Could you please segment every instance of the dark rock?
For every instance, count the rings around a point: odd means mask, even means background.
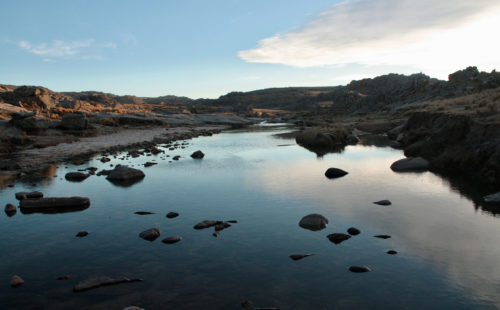
[[[226,222],[231,223],[238,223],[238,221],[236,220],[229,220]]]
[[[86,231],[81,231],[77,233],[76,236],[77,237],[84,237],[88,235],[89,233]]]
[[[70,276],[68,275],[63,275],[65,276],[60,276],[55,279],[57,280],[69,280],[70,278]]]
[[[175,156],[171,159],[175,160],[179,160],[180,158],[180,156],[178,155]]]
[[[335,168],[329,168],[325,173],[325,175],[326,177],[331,179],[332,178],[337,178],[342,177],[348,174],[349,173],[341,169]]]
[[[110,174],[112,170],[106,170],[104,169],[96,173],[97,176],[106,175],[106,176]]]
[[[180,213],[174,212],[170,212],[165,216],[168,218],[174,218],[180,215],[178,214]]]
[[[199,223],[194,226],[194,229],[203,229],[211,227],[216,225],[216,221],[210,220],[205,220]]]
[[[86,209],[90,206],[90,202],[89,198],[85,197],[80,197],[57,197],[34,199],[24,199],[20,201],[20,208],[22,213],[34,213],[38,212],[45,213],[58,213],[78,211]]]
[[[103,163],[105,163],[110,161],[112,160],[106,157],[103,157],[99,160]]]
[[[398,253],[396,250],[389,250],[385,253],[392,255],[394,255]]]
[[[114,184],[120,186],[130,186],[141,181],[146,175],[140,170],[121,165],[117,165],[113,170],[111,170],[106,178],[108,180]]]
[[[20,277],[18,275],[14,275],[11,279],[10,286],[16,288],[14,287],[18,287],[22,285],[23,283],[24,285],[24,280]]]
[[[387,239],[392,237],[389,235],[376,235],[372,237],[383,239]]]
[[[83,113],[69,113],[71,114],[67,114],[63,115],[61,122],[61,127],[62,127],[69,130],[84,130],[88,128],[88,121],[86,115]]]
[[[182,237],[178,236],[170,236],[172,237],[167,237],[162,240],[162,242],[168,244],[172,244],[178,242],[182,240]]]
[[[144,239],[149,241],[153,241],[157,239],[161,234],[161,232],[159,229],[155,228],[151,228],[147,230],[140,233],[139,236]]]
[[[348,228],[347,232],[351,235],[353,236],[356,235],[360,234],[361,232],[360,230],[354,227],[349,227],[351,228]]]
[[[136,211],[138,212],[134,212],[134,214],[143,215],[147,215],[154,214],[154,213],[146,211]]]
[[[393,163],[390,167],[393,171],[398,172],[404,172],[421,171],[425,171],[429,169],[429,162],[426,160],[420,157],[409,157],[407,158],[401,159]]]
[[[42,198],[44,194],[38,191],[34,191],[32,192],[19,192],[15,194],[16,199],[20,200],[27,199],[35,199]]]
[[[219,231],[216,231],[211,234],[215,237],[218,237],[220,233]]]
[[[146,162],[144,165],[144,167],[149,167],[155,165],[157,165],[157,163],[153,162]]]
[[[11,119],[9,122],[11,125],[22,130],[30,133],[39,131],[41,128],[40,124],[36,117],[34,112],[29,113],[17,112],[11,114]]]
[[[349,271],[356,273],[361,273],[373,271],[368,267],[366,266],[351,266],[350,268],[349,266]]]
[[[306,216],[305,216],[300,220],[299,225],[300,227],[314,231],[316,231],[321,230],[325,228],[329,222],[325,217],[319,214],[310,214]]]
[[[14,205],[10,204],[6,204],[5,209],[5,213],[10,217],[16,214],[17,210],[17,209]]]
[[[84,180],[90,176],[90,174],[88,174],[80,172],[68,172],[70,173],[66,173],[65,178],[66,180],[75,182],[79,182]]]
[[[355,145],[359,143],[360,141],[360,140],[357,136],[353,135],[348,135],[346,138],[346,143],[349,145]]]
[[[349,239],[351,236],[346,234],[340,233],[334,233],[332,234],[327,235],[327,236],[328,239],[335,244],[339,244],[344,241]]]
[[[123,310],[144,310],[146,309],[135,306],[129,306],[122,309]]]
[[[197,159],[202,159],[204,157],[204,153],[200,150],[193,152],[191,155],[192,158]]]
[[[113,285],[122,283],[126,283],[142,281],[142,279],[130,279],[125,277],[117,278],[112,278],[105,276],[95,276],[84,280],[75,285],[73,289],[74,292],[79,292],[97,288],[102,286]]]
[[[300,260],[307,257],[315,255],[316,254],[293,254],[289,256],[291,257],[290,258],[295,261]]]
[[[387,206],[393,204],[388,200],[379,200],[381,201],[372,202],[375,204],[380,205]]]

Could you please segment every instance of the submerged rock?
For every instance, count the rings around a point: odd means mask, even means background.
[[[154,214],[153,212],[143,211],[136,211],[138,212],[134,212],[134,214],[141,215],[149,215]]]
[[[23,283],[24,285],[24,280],[20,277],[18,275],[14,275],[11,279],[10,285],[12,286],[10,287],[18,287],[22,285]]]
[[[344,241],[349,239],[351,236],[346,234],[340,233],[334,233],[332,234],[327,235],[327,236],[328,239],[335,244],[339,244]]]
[[[329,222],[323,215],[317,214],[310,214],[306,216],[305,216],[300,220],[299,225],[300,227],[314,231],[316,231],[321,230],[325,228]]]
[[[192,158],[197,159],[202,159],[204,157],[204,153],[200,150],[193,152],[191,155]]]
[[[398,172],[424,171],[429,169],[429,162],[426,160],[420,157],[409,157],[407,158],[401,159],[393,163],[390,167],[393,171]]]
[[[307,257],[315,255],[315,254],[310,253],[312,254],[294,254],[290,255],[290,258],[295,261],[300,260]]]
[[[144,165],[144,167],[149,167],[155,165],[157,165],[157,163],[153,162],[146,162]]]
[[[381,200],[379,201],[373,202],[373,204],[381,205],[386,206],[387,206],[392,204],[391,201],[387,200]]]
[[[170,244],[176,243],[182,240],[182,237],[178,236],[169,236],[171,237],[167,237],[162,240],[163,243]]]
[[[396,250],[389,250],[385,253],[392,255],[394,255],[398,253]]]
[[[383,235],[375,235],[372,237],[383,239],[387,239],[392,237],[389,235],[381,234]]]
[[[84,280],[75,285],[73,289],[74,292],[79,292],[97,288],[102,286],[119,284],[122,283],[126,283],[142,281],[142,279],[130,279],[125,277],[117,278],[112,278],[105,276],[95,276]]]
[[[89,198],[85,197],[77,197],[57,197],[34,199],[24,199],[20,201],[20,208],[22,213],[35,213],[33,212],[52,213],[79,211],[87,208],[90,206],[90,202]]]
[[[194,229],[203,229],[211,227],[216,225],[216,221],[210,220],[205,220],[199,223],[194,226]]]
[[[4,210],[7,215],[8,216],[10,217],[16,214],[17,213],[17,209],[14,205],[10,204],[6,204],[5,209],[6,210]]]
[[[165,216],[168,218],[174,218],[180,215],[178,214],[180,213],[174,212],[170,212]]]
[[[366,266],[351,266],[350,268],[349,266],[349,271],[356,273],[361,273],[373,271],[368,267]]]
[[[349,173],[341,169],[337,168],[329,168],[325,173],[325,175],[326,177],[331,179],[332,178],[337,178],[342,177],[348,174]]]
[[[161,231],[157,228],[151,228],[149,229],[144,231],[139,234],[139,236],[143,239],[150,241],[154,241],[155,240],[161,235]]]
[[[90,174],[88,174],[80,172],[68,172],[70,173],[66,173],[65,178],[66,180],[71,181],[79,182],[84,180],[90,176]]]
[[[353,236],[356,235],[360,234],[361,232],[360,230],[354,227],[351,227],[347,229],[347,232],[351,235]]]

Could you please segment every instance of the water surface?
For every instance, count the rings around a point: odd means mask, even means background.
[[[285,132],[283,128],[270,128],[228,132],[191,140],[189,146],[162,154],[125,160],[114,159],[105,165],[96,159],[83,166],[63,165],[49,172],[58,176],[37,185],[16,183],[14,188],[3,188],[0,192],[0,204],[15,203],[14,192],[39,189],[47,196],[86,196],[91,198],[91,208],[78,212],[55,214],[17,214],[10,218],[3,214],[0,218],[0,277],[2,281],[0,295],[2,309],[120,309],[131,304],[148,309],[238,309],[242,301],[250,299],[255,307],[275,307],[286,309],[493,309],[500,307],[500,270],[499,219],[491,212],[486,212],[440,177],[430,172],[403,174],[394,173],[389,168],[391,163],[402,157],[401,151],[373,146],[349,146],[341,154],[328,154],[320,158],[295,144],[294,140],[273,138],[273,134]],[[80,183],[67,182],[63,177],[66,172],[91,166],[108,169],[117,163],[133,165],[146,173],[145,180],[130,187],[115,186],[102,177],[93,176]],[[91,275],[122,276],[144,278],[144,282],[105,287],[81,293],[72,293],[72,286]],[[310,213],[321,213],[331,221],[326,229],[315,232],[298,227],[299,219]],[[239,220],[215,239],[212,229],[194,230],[193,226],[204,219]],[[325,235],[344,231],[351,226],[359,228],[362,233],[338,245],[329,242]],[[161,228],[162,236],[153,243],[138,238],[139,232],[154,227]],[[346,177],[329,181],[323,174],[328,167],[337,167],[350,172]],[[9,288],[9,280],[13,274],[19,274],[27,283],[16,289]],[[348,271],[350,265],[367,265],[374,271],[356,275]],[[161,238],[179,234],[184,240],[171,246],[160,242]],[[299,261],[293,261],[287,256],[302,253],[317,254]],[[199,148],[207,155],[201,160],[193,160],[188,156]],[[392,206],[379,206],[371,203],[383,199],[392,200]],[[180,217],[168,220],[165,216],[170,211],[180,212]],[[88,237],[76,238],[75,234],[82,230],[90,231]],[[389,234],[393,238],[385,240],[373,238],[377,234]],[[139,166],[154,159],[159,164],[146,168]],[[140,216],[135,211],[150,211],[156,214]],[[68,281],[56,281],[61,275],[71,275]],[[398,250],[398,255],[385,254],[388,249]],[[182,155],[179,161],[171,161],[173,155]]]

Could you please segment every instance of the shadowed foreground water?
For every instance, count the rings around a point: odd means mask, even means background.
[[[86,196],[91,198],[91,208],[78,212],[55,214],[17,214],[12,217],[0,216],[0,303],[2,309],[120,309],[131,304],[150,309],[238,309],[243,300],[252,300],[253,306],[286,309],[493,309],[500,307],[500,243],[500,221],[492,213],[484,211],[438,176],[428,172],[417,174],[397,174],[388,169],[391,163],[402,157],[401,151],[384,148],[349,145],[342,154],[328,154],[321,158],[297,145],[291,140],[273,138],[271,134],[285,132],[280,127],[263,130],[229,132],[213,136],[194,139],[187,148],[165,152],[171,156],[163,161],[164,154],[123,161],[116,159],[104,164],[96,159],[83,166],[64,165],[50,172],[59,175],[51,181],[34,186],[16,183],[14,188],[0,189],[0,204],[15,203],[14,192],[39,189],[47,196]],[[92,176],[79,184],[64,180],[64,173],[91,166],[105,169],[116,163],[135,165],[146,173],[144,180],[129,187],[115,186],[102,177]],[[122,276],[142,278],[143,282],[121,284],[79,293],[71,292],[76,283],[92,275]],[[298,227],[299,219],[310,213],[321,213],[331,221],[326,229],[314,232]],[[213,229],[194,230],[193,226],[204,219],[239,220],[216,238],[212,236]],[[344,232],[353,225],[362,232],[337,246],[325,237],[331,233]],[[138,238],[139,233],[151,227],[161,228],[162,234],[154,243]],[[322,175],[328,167],[337,167],[350,172],[344,178],[329,180]],[[10,288],[9,281],[13,274],[19,274],[27,283],[18,288]],[[357,274],[348,271],[350,265],[367,265],[373,272]],[[162,244],[161,238],[179,234],[184,240],[174,244]],[[200,148],[206,155],[202,160],[191,159],[189,155]],[[289,254],[317,254],[298,261],[290,260]],[[372,201],[391,199],[392,206],[372,205]],[[138,165],[155,159],[159,165],[145,168]],[[76,238],[75,234],[83,229],[90,233],[85,238]],[[171,219],[164,217],[170,211],[177,211],[181,216]],[[371,237],[377,234],[390,234],[392,238],[384,240]],[[135,215],[135,211],[151,211],[151,215]],[[385,254],[388,249],[397,249],[398,255]],[[60,281],[55,278],[68,274],[71,279]],[[173,155],[181,155],[181,160],[169,162]]]

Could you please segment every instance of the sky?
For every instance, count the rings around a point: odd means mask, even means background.
[[[447,79],[448,74],[472,65],[484,71],[500,69],[500,41],[497,37],[500,26],[500,2],[496,0],[301,0],[196,0],[174,1],[152,0],[145,1],[117,0],[56,1],[0,0],[0,84],[39,85],[58,91],[76,91],[93,90],[123,95],[150,96],[173,95],[195,98],[215,98],[232,91],[246,91],[271,87],[344,85],[354,80],[392,73],[410,74],[421,72],[440,79]]]

